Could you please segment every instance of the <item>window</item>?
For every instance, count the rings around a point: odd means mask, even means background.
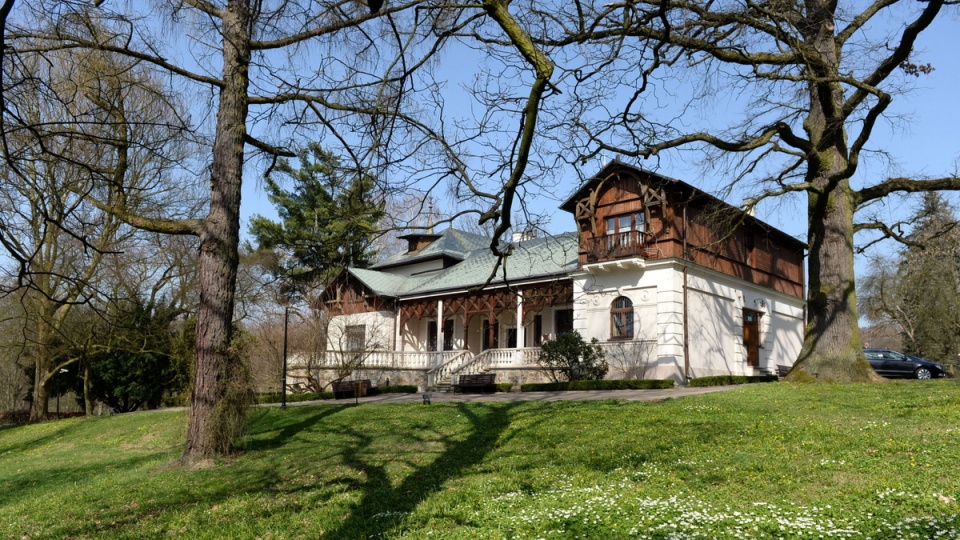
[[[516,327],[511,327],[507,329],[507,348],[517,348],[517,343],[518,331]]]
[[[611,338],[616,339],[629,339],[633,337],[634,333],[634,311],[632,302],[629,298],[621,296],[615,299],[611,305]]]
[[[608,217],[606,223],[607,235],[611,234],[624,233],[632,231],[645,231],[645,216],[644,212],[634,213]]]
[[[645,215],[642,211],[636,213],[626,214],[608,217],[606,221],[606,236],[608,245],[608,249],[614,250],[620,248],[627,248],[641,244],[643,240],[641,233],[645,232]]]
[[[426,345],[427,351],[437,351],[438,333],[438,327],[436,321],[428,321],[427,330],[427,343]]]
[[[542,314],[535,314],[533,322],[533,346],[538,347],[542,345],[543,321]]]
[[[454,322],[452,319],[444,320],[443,327],[443,350],[454,350]]]
[[[573,309],[562,309],[555,312],[555,334],[558,335],[562,333],[573,332]]]
[[[454,320],[448,319],[443,322],[443,350],[454,350]],[[435,321],[428,321],[427,326],[427,351],[434,352],[438,350],[438,323]]]
[[[365,325],[352,325],[345,328],[345,350],[352,351],[362,351],[365,346]]]

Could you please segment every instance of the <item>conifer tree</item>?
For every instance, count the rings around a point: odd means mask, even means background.
[[[913,229],[904,238],[904,247],[896,254],[877,260],[870,272],[864,276],[861,296],[868,317],[876,323],[891,325],[899,329],[905,352],[936,361],[955,362],[960,351],[960,226],[955,208],[938,192],[925,193],[922,204],[911,218]]]
[[[299,153],[299,169],[287,160],[281,160],[276,170],[281,178],[271,175],[265,180],[265,190],[271,203],[276,206],[280,219],[278,223],[258,214],[251,219],[249,231],[259,249],[280,251],[275,271],[292,286],[298,288],[303,285],[322,285],[347,266],[364,268],[372,264],[376,255],[371,243],[378,232],[378,223],[384,216],[385,201],[382,195],[376,193],[376,181],[369,175],[345,175],[339,170],[339,158],[315,142]],[[292,182],[292,189],[284,189],[282,179]]]
[[[904,334],[904,347],[907,352],[935,360],[954,361],[960,351],[960,227],[956,211],[943,196],[935,192],[924,194],[923,204],[915,217],[916,224],[909,238],[913,242],[904,249],[898,270],[900,301],[903,306],[912,331]]]

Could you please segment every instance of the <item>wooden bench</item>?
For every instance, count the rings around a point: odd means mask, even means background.
[[[496,388],[495,379],[496,373],[485,373],[483,374],[467,374],[459,376],[456,384],[453,385],[454,390],[464,393],[471,391],[475,391],[483,393],[496,393]]]
[[[336,381],[331,384],[335,399],[339,399],[359,397],[365,397],[371,385],[371,381],[367,379],[362,380],[358,380]],[[359,388],[359,394],[356,393]]]

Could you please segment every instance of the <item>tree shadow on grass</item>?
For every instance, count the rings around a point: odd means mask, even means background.
[[[0,455],[11,453],[16,454],[22,454],[48,445],[58,440],[69,436],[85,428],[84,423],[87,419],[72,419],[61,421],[50,421],[22,426],[12,426],[11,430],[19,430],[24,434],[19,435],[20,441],[10,444],[0,444]],[[10,433],[11,441],[18,435]],[[27,430],[34,430],[34,433],[27,435]]]
[[[3,489],[0,489],[0,507],[14,504],[18,501],[55,492],[59,486],[88,482],[91,478],[95,478],[108,467],[114,469],[137,468],[146,463],[157,460],[161,453],[139,455],[122,459],[111,459],[108,465],[101,461],[82,466],[68,465],[40,470],[32,469],[7,476],[3,481]]]
[[[345,433],[355,440],[355,445],[342,451],[343,463],[364,473],[367,480],[356,487],[364,492],[360,501],[334,530],[324,531],[324,537],[337,539],[379,537],[402,526],[403,521],[417,506],[442,489],[445,483],[461,476],[469,469],[481,463],[495,447],[499,439],[511,423],[511,410],[517,406],[513,404],[479,407],[458,403],[455,408],[470,424],[472,431],[462,440],[450,435],[441,435],[439,442],[443,445],[443,450],[435,460],[409,474],[395,487],[391,482],[391,476],[384,466],[364,459],[363,453],[374,441],[372,436],[356,431]]]
[[[302,432],[310,430],[330,417],[355,405],[337,405],[322,408],[314,407],[304,407],[286,411],[278,414],[274,409],[255,418],[251,421],[252,428],[246,438],[244,447],[247,452],[254,452],[280,448],[290,443],[296,436]],[[260,421],[265,417],[269,417],[268,421]]]

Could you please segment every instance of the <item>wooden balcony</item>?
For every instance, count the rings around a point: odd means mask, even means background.
[[[658,247],[654,237],[648,233],[637,231],[629,231],[620,233],[599,236],[586,239],[586,250],[587,262],[596,262],[627,258],[640,257],[646,259],[654,259],[662,257],[662,252]]]

